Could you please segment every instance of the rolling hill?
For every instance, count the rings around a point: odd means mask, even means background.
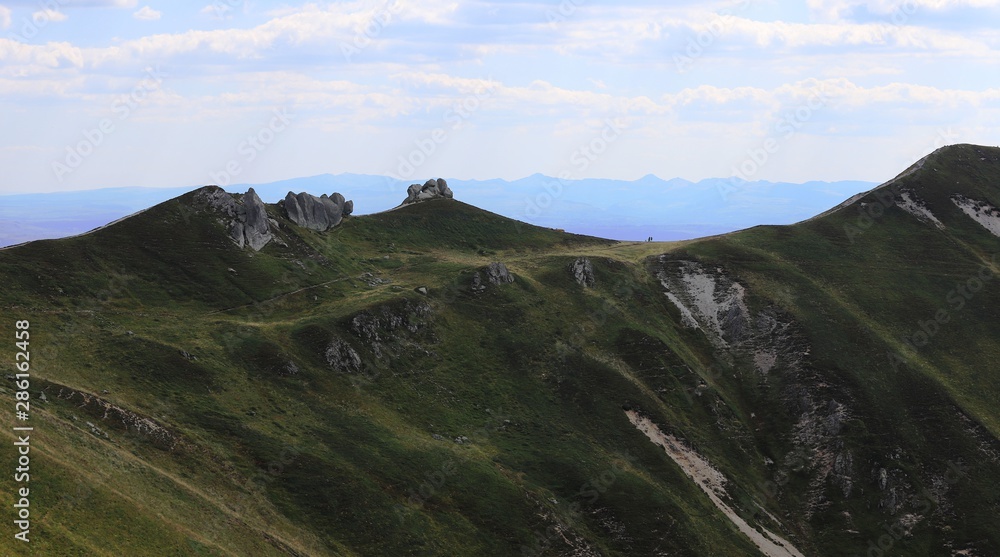
[[[19,351],[30,350],[30,420],[30,444],[30,483],[6,473],[0,484],[0,502],[15,517],[18,487],[30,487],[30,543],[17,541],[12,517],[0,547],[9,555],[272,555],[276,556],[517,555],[825,556],[894,555],[1000,555],[1000,259],[1000,149],[960,144],[935,151],[895,179],[807,221],[676,243],[617,242],[532,226],[451,199],[434,200],[349,219],[327,233],[299,228],[275,205],[266,206],[276,237],[259,252],[236,247],[219,217],[192,192],[84,236],[34,242],[0,251],[3,360],[14,364]],[[7,427],[3,461],[14,471],[19,433]],[[18,383],[11,374],[1,392],[13,410]],[[30,345],[15,345],[20,330],[30,331]]]

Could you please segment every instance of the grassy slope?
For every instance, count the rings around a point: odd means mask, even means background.
[[[860,555],[894,518],[878,509],[879,491],[868,474],[903,449],[896,467],[912,471],[912,484],[958,457],[978,467],[950,492],[957,504],[915,531],[899,554],[922,554],[948,540],[973,541],[996,551],[996,465],[979,455],[954,407],[996,433],[995,374],[986,373],[997,345],[990,332],[998,290],[986,289],[899,372],[890,367],[884,353],[942,304],[954,279],[969,275],[991,248],[990,237],[960,213],[943,215],[950,228],[941,234],[892,208],[852,244],[842,231],[849,212],[792,227],[760,228],[716,239],[675,245],[619,244],[522,225],[454,201],[436,201],[353,219],[325,235],[296,228],[271,207],[287,248],[273,242],[257,255],[234,248],[214,220],[192,209],[189,195],[87,236],[0,251],[4,320],[31,318],[34,375],[105,399],[163,423],[183,441],[171,452],[48,393],[49,403],[35,403],[35,555],[513,555],[526,546],[554,555],[585,543],[605,555],[742,555],[754,550],[664,455],[629,424],[621,407],[641,407],[665,429],[690,441],[728,475],[735,506],[747,517],[791,539],[811,555]],[[780,496],[771,498],[761,486],[774,475],[762,462],[789,454],[794,414],[783,408],[778,385],[763,387],[737,363],[721,361],[701,334],[682,328],[644,259],[658,250],[720,264],[750,287],[755,304],[777,303],[800,322],[813,347],[813,372],[857,409],[845,436],[858,455],[858,490],[805,521],[801,516],[808,475],[793,470]],[[352,316],[386,307],[420,325],[385,346],[381,359],[349,329]],[[352,342],[367,365],[362,374],[339,373],[327,367],[322,351],[334,335]],[[472,273],[492,261],[504,261],[516,276],[515,283],[474,296],[468,289]],[[930,201],[954,179],[980,185],[1000,170],[971,175],[957,162],[919,193]],[[581,253],[592,257],[598,288],[585,290],[572,281],[567,266]],[[967,194],[1000,205],[989,187]],[[8,477],[0,493],[8,509],[13,487]],[[301,371],[288,377],[278,372],[289,360]],[[85,422],[95,422],[109,437],[93,436]],[[426,302],[431,313],[415,318],[412,309]],[[6,537],[7,551],[26,553]]]

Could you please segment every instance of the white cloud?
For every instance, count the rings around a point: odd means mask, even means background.
[[[13,69],[17,66],[41,66],[51,68],[56,68],[63,66],[82,67],[84,60],[82,49],[65,42],[52,42],[41,45],[31,45],[8,39],[0,38],[0,61],[4,62],[1,66],[8,66],[4,69]]]
[[[820,19],[830,21],[839,21],[849,16],[856,10],[862,9],[870,13],[887,17],[897,24],[904,24],[919,12],[924,10],[937,12],[959,8],[970,8],[979,9],[1000,7],[1000,0],[908,0],[904,3],[897,0],[809,0],[808,5],[814,16]]]
[[[138,20],[145,21],[152,21],[159,20],[162,14],[160,11],[155,10],[148,6],[144,6],[144,7],[137,11],[133,13],[133,17]]]
[[[47,9],[32,13],[32,19],[36,24],[52,22],[61,22],[67,20],[68,16],[65,14],[56,10]]]
[[[11,23],[11,10],[4,6],[0,6],[0,28],[5,29],[9,28]]]

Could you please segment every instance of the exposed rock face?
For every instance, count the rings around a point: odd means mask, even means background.
[[[421,186],[420,184],[414,184],[410,185],[407,191],[407,198],[402,204],[406,204],[438,198],[453,198],[453,193],[448,186],[444,179],[439,178],[437,179],[431,179]]]
[[[589,288],[595,287],[595,277],[592,263],[588,258],[582,257],[579,258],[571,265],[570,270],[576,282],[582,286]]]
[[[486,284],[498,285],[513,283],[514,279],[505,265],[499,262],[495,262],[489,264],[486,268],[481,271],[473,274],[471,287],[474,292],[483,292],[487,288]],[[483,274],[486,278],[484,284]]]
[[[270,228],[270,224],[264,204],[251,187],[243,197],[243,204],[237,207],[238,218],[231,231],[235,241],[241,245],[249,245],[254,251],[258,251],[273,238]],[[242,236],[242,243],[237,236]]]
[[[489,264],[486,270],[488,282],[495,285],[499,285],[509,283],[513,283],[514,279],[505,265],[499,262],[495,262]]]
[[[320,231],[324,231],[336,226],[342,221],[343,217],[350,215],[353,211],[353,201],[346,201],[343,195],[336,193],[329,196],[323,194],[320,198],[304,192],[297,194],[289,191],[282,203],[290,220],[302,227]]]
[[[227,225],[230,238],[240,247],[250,246],[254,251],[258,251],[273,239],[270,220],[267,215],[265,205],[253,189],[249,189],[247,193],[238,198],[217,187],[209,187],[202,190],[195,198],[197,202],[214,211],[223,215],[223,220]]]
[[[325,353],[325,357],[328,365],[338,371],[349,373],[358,373],[362,368],[362,361],[358,353],[346,342],[338,338],[334,338],[327,347]]]
[[[425,333],[432,314],[432,308],[427,302],[421,301],[417,302],[405,300],[400,303],[387,304],[360,312],[349,321],[349,329],[379,360],[386,356],[393,357],[408,349],[419,347],[415,339]]]
[[[128,432],[146,440],[156,447],[168,451],[185,445],[178,434],[151,418],[114,404],[94,394],[77,390],[55,383],[43,381],[44,388],[54,394],[55,398],[67,401],[97,420],[106,423],[107,427]],[[92,433],[107,438],[107,434],[91,422],[86,422],[90,427]]]
[[[841,429],[852,417],[850,394],[832,382],[810,362],[811,347],[807,338],[791,316],[773,304],[754,311],[748,303],[749,290],[719,267],[711,267],[695,261],[679,260],[663,255],[658,258],[656,274],[664,288],[664,294],[679,309],[681,326],[692,329],[700,329],[723,357],[729,359],[744,358],[749,361],[763,383],[774,382],[781,385],[780,401],[785,411],[798,417],[790,436],[794,447],[775,472],[775,486],[785,486],[784,474],[796,470],[809,477],[809,484],[805,491],[806,517],[830,504],[828,497],[831,486],[846,498],[851,496],[857,483],[857,460],[844,443]],[[897,499],[893,493],[881,503],[884,509],[896,509]]]

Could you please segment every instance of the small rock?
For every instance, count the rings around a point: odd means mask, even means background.
[[[428,294],[428,290],[426,287],[422,286],[417,288],[416,287],[416,292],[420,293],[421,294],[426,295]]]
[[[482,278],[479,272],[475,272],[472,277],[471,289],[475,292],[481,292],[486,290],[486,287],[483,283]]]
[[[44,392],[39,392],[37,397],[40,401],[45,402],[47,401],[47,398]]]
[[[444,179],[430,179],[422,185],[418,184],[411,184],[407,191],[407,197],[402,204],[407,204],[439,198],[453,198],[453,193],[448,186]]]
[[[439,441],[444,441],[445,439],[444,437],[440,435],[435,433],[436,434],[432,434],[432,438]]]
[[[505,284],[514,282],[514,279],[505,265],[499,262],[494,262],[487,265],[486,272],[488,282],[495,285]]]
[[[349,373],[357,373],[361,371],[362,365],[362,360],[356,351],[346,342],[338,338],[334,338],[328,345],[325,354],[325,358],[329,366],[338,371]]]
[[[295,375],[299,372],[299,368],[294,361],[288,360],[284,365],[279,372],[279,375],[286,376],[290,376]]]
[[[571,266],[570,269],[575,281],[582,286],[589,288],[593,288],[595,284],[595,279],[593,266],[591,262],[588,258],[582,257],[575,260]]]
[[[470,441],[468,437],[464,436],[459,436],[455,438],[455,443],[460,444],[468,444]]]

